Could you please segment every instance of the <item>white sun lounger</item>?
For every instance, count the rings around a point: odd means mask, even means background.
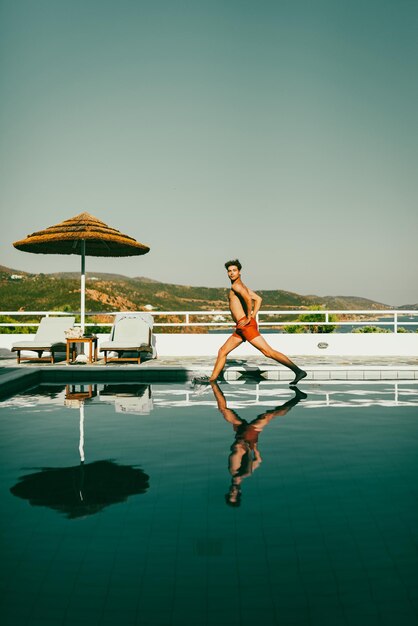
[[[17,362],[19,365],[22,359],[21,354],[22,351],[33,351],[38,353],[38,358],[34,357],[25,357],[26,360],[47,361],[55,363],[55,352],[65,352],[66,348],[66,342],[65,331],[73,326],[75,322],[75,317],[43,317],[33,340],[22,341],[14,343],[12,347],[12,351],[17,352]],[[50,352],[50,356],[42,357],[44,351]]]
[[[141,353],[151,353],[154,357],[153,335],[152,331],[153,319],[151,315],[147,314],[138,314],[121,314],[116,317],[111,333],[110,340],[100,344],[100,351],[104,353],[105,365],[109,362],[122,361],[135,361],[140,365],[141,359]],[[117,357],[108,358],[108,352],[117,352]],[[138,354],[134,357],[123,354],[133,352]]]

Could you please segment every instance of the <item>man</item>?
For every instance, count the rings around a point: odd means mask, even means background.
[[[246,286],[241,279],[241,264],[238,259],[227,261],[225,265],[231,284],[229,295],[229,308],[236,327],[233,334],[220,349],[209,382],[216,381],[225,365],[227,355],[246,340],[266,356],[289,368],[295,373],[295,378],[288,384],[295,387],[300,380],[307,376],[306,372],[300,368],[285,355],[273,349],[259,333],[256,320],[256,316],[261,306],[262,298]],[[196,379],[196,382],[206,382],[202,379]]]
[[[231,475],[231,482],[229,490],[225,497],[226,503],[231,506],[239,506],[241,499],[241,488],[243,480],[249,476],[258,468],[262,461],[258,446],[258,439],[261,432],[275,417],[284,416],[300,401],[308,397],[296,387],[292,388],[296,396],[281,405],[266,411],[250,422],[243,419],[233,410],[229,409],[224,395],[216,382],[212,382],[211,385],[219,410],[225,419],[232,424],[235,434],[235,439],[231,447],[228,463],[229,471]]]

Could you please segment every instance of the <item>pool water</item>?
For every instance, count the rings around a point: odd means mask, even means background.
[[[0,403],[0,483],[2,542],[2,625],[140,625],[144,626],[229,625],[415,625],[418,621],[417,545],[418,541],[418,387],[414,383],[304,385],[308,398],[296,397],[288,388],[269,382],[257,384],[223,384],[214,390],[179,384],[40,386]]]

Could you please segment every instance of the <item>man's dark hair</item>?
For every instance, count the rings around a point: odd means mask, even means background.
[[[234,260],[231,260],[225,263],[225,269],[226,267],[227,271],[230,266],[236,266],[241,272],[242,266],[239,260],[237,259]]]
[[[237,497],[235,501],[231,500],[230,493],[225,494],[225,501],[228,506],[233,507],[239,507],[241,504],[241,490],[238,491]]]

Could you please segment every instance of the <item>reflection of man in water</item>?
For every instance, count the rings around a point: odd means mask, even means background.
[[[232,477],[229,491],[225,498],[227,503],[231,506],[239,506],[241,498],[241,486],[243,479],[251,475],[259,466],[262,460],[258,447],[258,438],[260,433],[271,420],[278,416],[285,416],[290,409],[307,396],[296,387],[292,388],[296,395],[292,399],[277,407],[261,414],[250,423],[239,417],[235,411],[228,408],[225,397],[215,380],[211,384],[219,409],[226,421],[231,423],[235,432],[235,439],[231,447],[231,453],[229,457],[229,471]]]

